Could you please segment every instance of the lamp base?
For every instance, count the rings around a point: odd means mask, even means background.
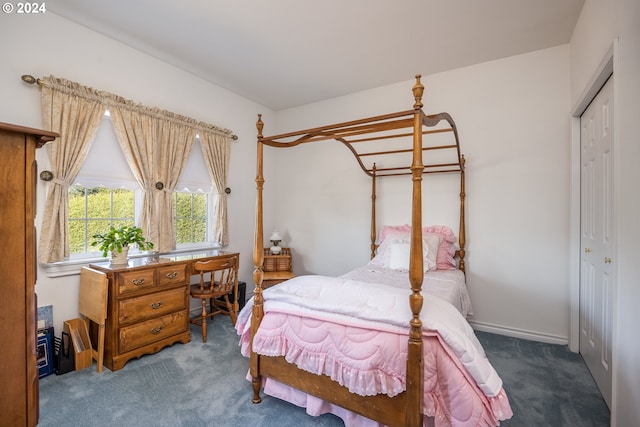
[[[272,246],[270,249],[270,253],[274,255],[277,255],[281,253],[282,248],[278,246]]]

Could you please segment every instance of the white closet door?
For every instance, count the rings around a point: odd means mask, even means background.
[[[612,368],[612,314],[614,292],[613,243],[614,237],[613,188],[613,77],[609,79],[581,117],[581,249],[580,306],[580,351],[606,402],[610,406],[611,396]]]

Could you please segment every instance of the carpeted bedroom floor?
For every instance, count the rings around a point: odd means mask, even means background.
[[[112,372],[105,368],[102,373],[97,374],[95,364],[90,368],[61,375],[51,375],[40,380],[40,426],[210,426],[214,427],[241,426],[260,427],[345,426],[340,419],[329,414],[318,417],[309,417],[303,409],[268,396],[258,405],[251,403],[252,389],[245,377],[248,369],[248,360],[240,355],[237,335],[228,318],[219,317],[210,322],[207,344],[202,344],[199,327],[192,326],[192,341],[187,345],[176,344],[156,354],[129,361],[121,371]],[[598,427],[609,426],[609,411],[580,356],[570,352],[566,346],[552,345],[478,332],[488,357],[502,378],[514,413],[513,418],[500,424],[504,426],[555,426]]]

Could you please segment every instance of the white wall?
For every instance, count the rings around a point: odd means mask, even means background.
[[[572,104],[579,102],[600,62],[614,40],[618,39],[618,49],[614,57],[615,138],[614,149],[618,202],[616,208],[618,212],[618,252],[614,256],[617,278],[616,316],[614,320],[612,426],[626,426],[637,425],[640,415],[640,344],[637,327],[640,322],[638,277],[640,277],[640,265],[637,260],[637,243],[640,238],[640,199],[637,186],[640,181],[640,169],[637,164],[640,154],[640,130],[638,118],[640,114],[640,3],[636,0],[616,0],[605,2],[598,0],[586,0],[571,40],[571,58]]]
[[[0,15],[0,55],[2,62],[0,69],[0,121],[41,128],[40,93],[36,87],[27,85],[20,80],[21,74],[31,74],[37,77],[53,75],[117,94],[145,105],[164,109],[233,130],[240,137],[232,146],[228,183],[232,190],[229,200],[230,251],[241,252],[241,270],[239,278],[251,286],[253,265],[252,253],[255,195],[255,150],[257,113],[262,113],[267,121],[275,114],[266,108],[129,47],[71,22],[52,13],[36,16]],[[63,321],[77,316],[78,275],[51,279],[39,268],[36,290],[39,306],[54,305],[54,328],[61,330]],[[42,214],[46,192],[45,183],[38,182],[38,216]],[[46,151],[42,148],[37,155],[40,170],[47,169]],[[267,208],[266,221],[270,221],[271,215]],[[38,217],[36,222],[38,227],[41,221]]]
[[[556,342],[567,342],[569,326],[569,259],[568,255],[569,217],[569,45],[553,48],[424,77],[422,81],[426,88],[423,101],[427,113],[450,112],[458,125],[462,150],[467,160],[467,275],[475,313],[473,323],[476,328]],[[346,149],[337,143],[278,150],[277,175],[273,180],[277,192],[276,225],[289,232],[296,273],[339,274],[366,262],[369,254],[370,184]],[[412,79],[401,83],[278,113],[278,129],[265,135],[408,109],[413,106]],[[442,183],[451,192],[449,199],[438,193],[434,203],[425,195],[426,214],[424,224],[445,223],[458,232],[458,178],[428,176],[424,183],[435,191]],[[409,223],[410,181],[408,177],[404,183],[382,180],[379,191],[380,224]]]

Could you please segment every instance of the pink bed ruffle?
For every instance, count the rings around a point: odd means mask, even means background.
[[[309,372],[327,375],[356,394],[367,395],[383,393],[393,397],[405,389],[405,379],[408,335],[367,329],[276,312],[268,312],[264,317],[253,344],[254,351],[267,356],[284,356],[286,360]],[[509,419],[512,414],[508,399],[502,388],[493,396],[486,396],[437,332],[425,331],[423,335],[424,351],[424,414],[430,417],[436,426],[498,426],[500,420]],[[276,383],[264,388],[266,393],[306,408],[311,415],[330,412],[342,417],[347,427],[360,427],[379,426],[370,420],[300,392],[286,391],[284,385]],[[241,338],[241,350],[245,357],[249,355],[250,332],[240,323],[237,331],[243,331]]]
[[[346,427],[387,427],[382,424],[336,405],[271,379],[264,379],[264,390],[265,394],[288,402],[295,405],[306,409],[307,414],[314,416],[318,416],[329,413],[333,414],[342,419]],[[439,417],[437,421],[434,417],[427,414],[424,419],[423,427],[440,426],[465,427],[495,425],[479,419],[479,424],[475,424],[472,420],[465,421],[457,420],[450,420],[445,418]],[[512,412],[503,391],[498,396],[490,399],[492,407],[496,410]]]

